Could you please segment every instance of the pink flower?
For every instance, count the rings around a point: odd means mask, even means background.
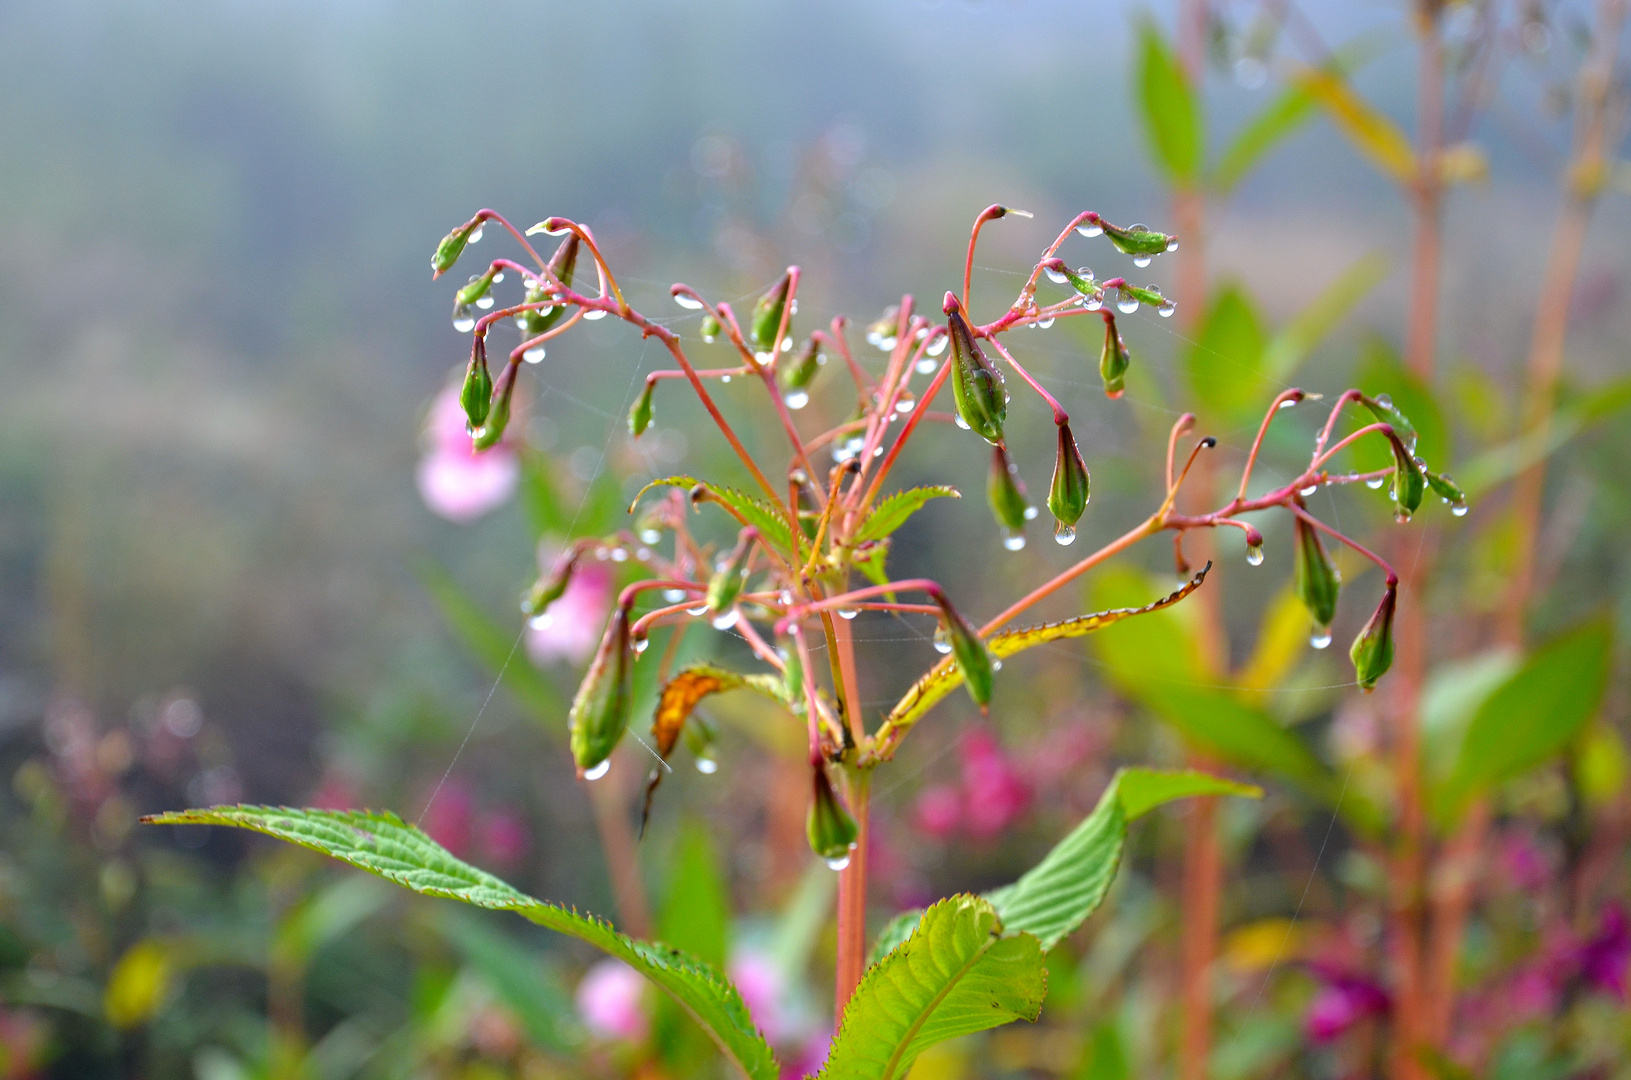
[[[529,623],[526,640],[528,654],[539,667],[562,659],[574,665],[583,663],[591,656],[599,642],[612,602],[612,577],[608,568],[593,563],[580,562],[565,592],[546,612]],[[546,566],[554,562],[551,558],[541,564]]]
[[[506,440],[482,453],[475,452],[460,402],[458,384],[451,384],[438,395],[430,408],[425,429],[426,452],[416,469],[416,481],[421,497],[432,513],[459,524],[470,522],[503,504],[513,493],[519,481],[520,465],[514,447]]]
[[[1391,1008],[1390,997],[1382,987],[1368,977],[1323,964],[1313,964],[1312,969],[1321,984],[1304,1018],[1305,1030],[1311,1040],[1321,1043],[1331,1042],[1365,1019],[1385,1015]]]
[[[524,858],[529,848],[529,838],[525,823],[516,815],[507,811],[499,810],[484,816],[479,827],[482,851],[485,859],[502,866],[514,866]]]
[[[968,832],[976,838],[988,839],[1000,833],[1029,808],[1032,793],[1029,785],[1014,766],[992,733],[981,726],[970,732],[962,743],[963,785],[966,796],[965,822]]]
[[[448,780],[434,795],[423,815],[422,827],[425,833],[455,856],[462,858],[468,856],[472,837],[473,813],[473,798],[469,789],[458,780]]]
[[[580,982],[576,994],[576,1007],[585,1026],[599,1038],[639,1042],[647,1032],[647,1018],[641,1006],[645,980],[639,973],[622,962],[614,959],[605,959],[591,967]]]
[[[740,993],[751,1017],[769,1042],[776,1043],[787,1033],[782,998],[785,989],[782,975],[776,964],[768,957],[758,952],[744,951],[734,954],[728,966],[728,975]]]
[[[938,839],[947,839],[962,826],[963,812],[963,795],[955,784],[943,783],[926,787],[919,793],[915,803],[914,816],[916,823],[921,830]]]

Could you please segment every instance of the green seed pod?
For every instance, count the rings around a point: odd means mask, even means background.
[[[784,680],[784,691],[794,713],[802,715],[803,709],[807,708],[804,681],[804,671],[802,657],[795,642],[789,637],[783,637],[779,644],[778,653],[785,663]]]
[[[1017,468],[1003,446],[999,444],[993,450],[987,485],[988,501],[994,516],[1008,538],[1022,535],[1030,508],[1027,494]]]
[[[867,342],[885,351],[891,351],[896,345],[899,326],[899,305],[891,305],[873,322],[867,327],[866,338]]]
[[[1295,518],[1294,559],[1294,590],[1322,632],[1329,627],[1335,616],[1340,586],[1340,574],[1325,549],[1317,529],[1299,516]]]
[[[456,305],[466,306],[474,304],[490,290],[497,272],[496,268],[490,268],[484,274],[472,278],[468,284],[456,292],[455,301]]]
[[[1389,424],[1410,453],[1414,454],[1418,436],[1415,427],[1394,404],[1389,396],[1384,394],[1374,398],[1362,395],[1360,401],[1373,415],[1377,421]]]
[[[563,595],[569,585],[576,568],[579,552],[576,547],[571,547],[556,561],[547,574],[542,575],[521,597],[521,611],[529,619],[543,614],[549,606]]]
[[[574,232],[569,232],[546,265],[551,275],[563,285],[568,287],[572,285],[579,245],[579,236]],[[556,324],[565,313],[566,305],[557,305],[547,309],[538,309],[522,313],[522,331],[530,337],[544,333]],[[539,303],[547,298],[548,276],[539,278],[536,286],[527,290],[525,298],[526,303]]]
[[[791,273],[785,275],[756,302],[751,318],[749,336],[750,343],[760,352],[775,352],[779,347],[777,336],[786,306],[791,280]]]
[[[712,342],[722,333],[722,327],[718,319],[713,314],[706,314],[700,323],[699,332],[704,342]]]
[[[1008,400],[1004,379],[1000,372],[986,357],[975,340],[954,299],[948,293],[949,317],[948,327],[953,356],[952,380],[956,410],[962,424],[993,444],[1001,443]]]
[[[706,595],[706,602],[709,610],[716,614],[725,612],[732,606],[744,587],[748,559],[754,533],[744,529],[733,552],[714,573],[710,579]]]
[[[807,817],[807,833],[810,845],[815,854],[825,860],[837,870],[847,864],[858,834],[856,823],[833,790],[823,764],[818,761],[813,764],[813,798]]]
[[[653,420],[655,381],[647,380],[641,393],[632,406],[628,416],[628,424],[631,435],[637,438],[647,430]]]
[[[935,597],[941,609],[943,631],[952,648],[953,659],[963,676],[966,689],[983,714],[987,714],[992,692],[994,669],[992,658],[977,634],[944,597]]]
[[[1434,473],[1424,469],[1425,478],[1429,487],[1449,504],[1454,515],[1461,516],[1467,512],[1468,505],[1465,493],[1449,476]]]
[[[816,341],[813,337],[808,339],[799,352],[779,368],[779,381],[783,390],[791,392],[805,390],[813,379],[823,360]]]
[[[1125,376],[1130,364],[1130,354],[1116,327],[1114,315],[1105,314],[1105,341],[1101,352],[1100,371],[1106,397],[1117,400],[1125,391]]]
[[[619,604],[612,614],[595,655],[575,697],[569,713],[570,747],[579,772],[593,777],[607,760],[621,738],[630,718],[632,691],[632,660],[629,611]]]
[[[487,363],[484,337],[478,336],[473,339],[471,355],[460,394],[460,402],[467,418],[469,428],[473,433],[484,424],[490,411],[493,383]]]
[[[1097,223],[1102,227],[1104,234],[1118,250],[1125,254],[1136,256],[1143,255],[1156,255],[1168,251],[1175,238],[1169,234],[1153,231],[1139,225],[1121,228],[1099,219]]]
[[[1074,539],[1074,526],[1083,513],[1090,497],[1090,478],[1089,473],[1067,421],[1059,425],[1055,467],[1048,499],[1048,507],[1056,520],[1056,537],[1066,544],[1070,541],[1064,538],[1068,529],[1070,539]]]
[[[1392,626],[1396,603],[1396,585],[1390,582],[1378,607],[1352,644],[1350,654],[1360,687],[1367,693],[1374,689],[1377,682],[1390,668],[1394,653]]]
[[[1426,484],[1423,467],[1396,437],[1390,440],[1395,460],[1395,465],[1390,490],[1391,495],[1395,503],[1395,519],[1402,523],[1408,520],[1420,506],[1424,496]]]
[[[475,451],[483,451],[497,444],[502,438],[510,418],[512,400],[518,368],[516,363],[510,362],[501,374],[495,386],[495,392],[488,413],[482,425],[472,433]]]
[[[433,270],[433,278],[439,276],[455,264],[465,248],[473,232],[480,227],[480,222],[473,222],[453,230],[442,239],[432,256],[431,263]]]

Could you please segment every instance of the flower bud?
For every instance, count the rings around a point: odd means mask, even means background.
[[[523,595],[521,601],[521,610],[527,618],[535,618],[545,612],[549,606],[563,595],[568,587],[576,569],[579,550],[574,546],[567,549],[556,561],[547,574],[542,575]]]
[[[988,501],[994,516],[1008,538],[1022,536],[1030,508],[1026,491],[1017,469],[1003,445],[993,446],[991,466],[988,475],[987,491]]]
[[[992,659],[984,644],[969,625],[942,595],[935,598],[941,609],[941,624],[956,664],[963,676],[966,689],[983,714],[987,714],[992,691],[994,668]]]
[[[620,604],[613,612],[594,657],[573,701],[569,714],[570,745],[579,773],[592,773],[607,760],[621,738],[629,720],[632,692],[632,658],[629,611]]]
[[[1112,399],[1118,399],[1125,391],[1125,376],[1130,364],[1130,354],[1117,329],[1114,316],[1105,314],[1105,341],[1101,352],[1100,371],[1106,396]]]
[[[1059,425],[1055,467],[1047,503],[1050,511],[1057,521],[1056,535],[1063,537],[1065,529],[1072,529],[1083,513],[1090,497],[1090,475],[1067,422]]]
[[[1294,591],[1322,632],[1329,627],[1334,618],[1340,589],[1340,574],[1325,549],[1317,529],[1298,515],[1294,522]]]
[[[745,528],[739,536],[737,544],[731,554],[710,578],[706,595],[706,602],[709,610],[717,615],[729,610],[742,590],[745,583],[748,557],[755,533]]]
[[[1004,380],[1000,372],[986,357],[975,340],[954,298],[948,293],[947,300],[948,327],[953,356],[952,382],[957,413],[963,424],[994,445],[1002,441],[1008,398]]]
[[[628,424],[631,435],[637,438],[642,435],[652,422],[654,409],[653,399],[656,382],[647,380],[641,393],[632,406],[628,416]]]
[[[1352,644],[1350,654],[1360,687],[1366,692],[1373,690],[1378,680],[1390,668],[1393,658],[1392,624],[1396,605],[1396,585],[1390,582],[1378,607]]]
[[[432,257],[433,277],[437,277],[454,265],[467,245],[472,234],[479,228],[481,223],[476,221],[455,229],[442,239]]]
[[[791,273],[785,275],[756,302],[751,318],[749,334],[750,343],[761,352],[774,352],[780,347],[777,338],[787,301],[791,280]]]
[[[1417,432],[1413,425],[1393,403],[1390,397],[1384,394],[1375,398],[1365,395],[1361,396],[1360,401],[1373,415],[1377,421],[1390,425],[1407,450],[1413,454],[1417,443]]]
[[[787,363],[780,366],[779,381],[784,391],[799,391],[808,388],[823,360],[816,341],[813,337],[808,339],[798,353]]]
[[[1135,225],[1125,228],[1115,226],[1099,218],[1096,223],[1102,227],[1104,234],[1118,250],[1125,254],[1136,256],[1161,254],[1169,250],[1176,238],[1172,235],[1150,230],[1141,225]]]
[[[460,402],[466,415],[469,429],[474,432],[484,424],[489,413],[493,388],[493,382],[488,368],[484,336],[478,336],[473,339],[471,355],[460,394]]]
[[[571,231],[561,243],[546,265],[551,275],[564,286],[571,287],[579,245],[579,236]],[[565,305],[557,305],[547,309],[541,308],[523,313],[522,330],[528,336],[536,336],[547,331],[558,322],[565,312]],[[539,303],[548,298],[550,282],[547,276],[539,278],[536,286],[528,290],[525,296],[526,303]]]
[[[475,451],[483,451],[497,444],[502,438],[510,418],[511,406],[519,365],[511,361],[501,374],[495,386],[495,392],[487,415],[482,425],[472,433]]]
[[[1390,439],[1395,461],[1390,493],[1396,504],[1394,517],[1401,523],[1407,521],[1420,506],[1425,492],[1424,468],[1396,435]]]
[[[858,834],[856,823],[833,790],[823,764],[818,761],[813,763],[813,798],[807,817],[807,833],[811,849],[836,869],[846,865]]]
[[[490,268],[483,274],[472,278],[470,282],[455,293],[455,305],[468,306],[474,304],[489,292],[497,273],[497,268]]]

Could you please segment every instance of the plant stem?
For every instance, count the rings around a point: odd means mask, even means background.
[[[870,769],[846,769],[851,814],[857,825],[857,840],[848,864],[840,873],[837,913],[837,945],[835,967],[835,1025],[842,1017],[844,1009],[859,983],[864,970],[867,947],[866,930],[867,855],[869,836],[869,799]],[[835,647],[834,682],[841,684],[845,706],[844,720],[858,745],[865,737],[850,626],[848,620],[832,620],[829,613],[822,612],[823,620],[831,627],[830,638]]]
[[[1416,0],[1415,18],[1419,45],[1417,103],[1418,115],[1416,156],[1417,174],[1412,191],[1415,215],[1410,302],[1404,359],[1409,370],[1427,384],[1433,377],[1441,269],[1441,209],[1443,184],[1440,176],[1444,103],[1443,49],[1440,13],[1443,0]]]

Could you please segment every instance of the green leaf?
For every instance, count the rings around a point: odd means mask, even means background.
[[[650,481],[637,493],[630,506],[630,513],[648,489],[659,486],[672,486],[693,489],[700,485],[705,489],[707,498],[721,505],[742,524],[754,527],[766,543],[785,553],[791,553],[791,535],[788,520],[781,510],[767,501],[734,488],[724,487],[700,481],[690,476],[678,475]]]
[[[879,540],[890,535],[903,525],[908,518],[932,498],[945,497],[960,498],[960,492],[950,486],[922,486],[895,492],[881,501],[855,533],[854,542],[858,544],[871,540]]]
[[[729,898],[710,833],[700,822],[689,818],[684,824],[677,844],[667,887],[667,898],[659,920],[658,930],[663,940],[720,970],[724,969],[728,948]]]
[[[504,626],[471,601],[448,573],[435,563],[425,559],[416,566],[416,575],[456,636],[482,665],[495,674],[502,671],[504,685],[533,717],[554,722],[564,718],[567,707],[547,677],[528,662],[514,662],[517,631]]]
[[[1199,177],[1204,151],[1204,138],[1199,106],[1184,69],[1155,26],[1147,21],[1140,32],[1140,56],[1136,75],[1137,95],[1146,132],[1156,159],[1164,168],[1170,179],[1190,183]]]
[[[548,957],[491,928],[481,917],[455,907],[436,922],[439,929],[518,1020],[535,1046],[568,1053],[583,1042],[584,1033],[577,1023],[571,997],[550,965]]]
[[[1212,171],[1210,179],[1213,187],[1219,194],[1227,194],[1280,141],[1303,124],[1313,112],[1315,102],[1311,94],[1303,87],[1293,86],[1284,90],[1255,116],[1238,130]]]
[[[1384,339],[1372,336],[1362,346],[1361,361],[1355,374],[1355,386],[1373,397],[1386,394],[1416,429],[1418,438],[1415,451],[1435,471],[1448,471],[1451,450],[1449,428],[1433,390],[1403,366],[1394,350]],[[1372,435],[1360,440],[1352,449],[1354,459],[1363,472],[1392,467],[1394,459],[1387,439]],[[1375,418],[1360,408],[1354,412],[1354,423],[1361,426],[1374,422]]]
[[[1129,697],[1146,682],[1174,682],[1213,681],[1200,651],[1196,612],[1184,604],[1106,628],[1094,637],[1093,645],[1111,683]],[[1094,581],[1088,599],[1091,606],[1103,609],[1115,609],[1146,601],[1151,595],[1158,595],[1162,579],[1125,565],[1106,569]]]
[[[1264,394],[1263,358],[1267,339],[1261,320],[1249,295],[1239,284],[1227,282],[1214,296],[1192,345],[1186,350],[1185,369],[1192,399],[1201,406],[1207,423],[1233,425],[1259,410]]]
[[[1612,660],[1612,626],[1606,617],[1594,618],[1534,653],[1519,670],[1482,702],[1467,728],[1453,772],[1439,793],[1437,808],[1441,821],[1448,825],[1470,799],[1541,764],[1563,751],[1576,738],[1598,711],[1606,688]]]
[[[416,827],[389,813],[254,806],[226,806],[167,813],[141,819],[150,824],[218,825],[250,829],[318,851],[423,894],[460,900],[482,908],[513,911],[541,926],[576,937],[625,962],[664,989],[689,1012],[750,1080],[776,1080],[779,1071],[772,1050],[756,1029],[737,990],[709,966],[663,943],[638,941],[616,932],[608,923],[525,895],[496,877],[460,861]]]
[[[1456,479],[1470,498],[1482,495],[1536,463],[1544,460],[1597,422],[1611,417],[1631,404],[1631,379],[1622,379],[1611,383],[1558,410],[1547,426],[1484,452],[1458,471]]]
[[[1163,771],[1139,768],[1119,770],[1101,797],[1094,811],[1018,881],[987,894],[1008,931],[1032,934],[1047,951],[1082,924],[1102,903],[1119,866],[1129,822],[1165,803],[1180,798],[1203,794],[1261,797],[1260,789],[1194,771]]]
[[[1046,983],[1042,949],[1031,935],[1002,937],[1003,927],[991,903],[963,894],[930,906],[912,935],[867,971],[846,1009],[827,1062],[819,1075],[824,1080],[898,1080],[906,1075],[920,1052],[940,1042],[1020,1019],[1035,1021],[1040,1014]]]
[[[1521,659],[1513,650],[1501,648],[1434,667],[1422,691],[1420,705],[1422,767],[1430,783],[1442,783],[1453,771],[1468,727],[1473,717],[1492,693],[1507,681],[1520,665]]]
[[[1288,380],[1318,345],[1352,309],[1361,300],[1387,275],[1388,259],[1381,252],[1372,252],[1359,258],[1275,334],[1264,351],[1261,366],[1264,377],[1279,383]]]

